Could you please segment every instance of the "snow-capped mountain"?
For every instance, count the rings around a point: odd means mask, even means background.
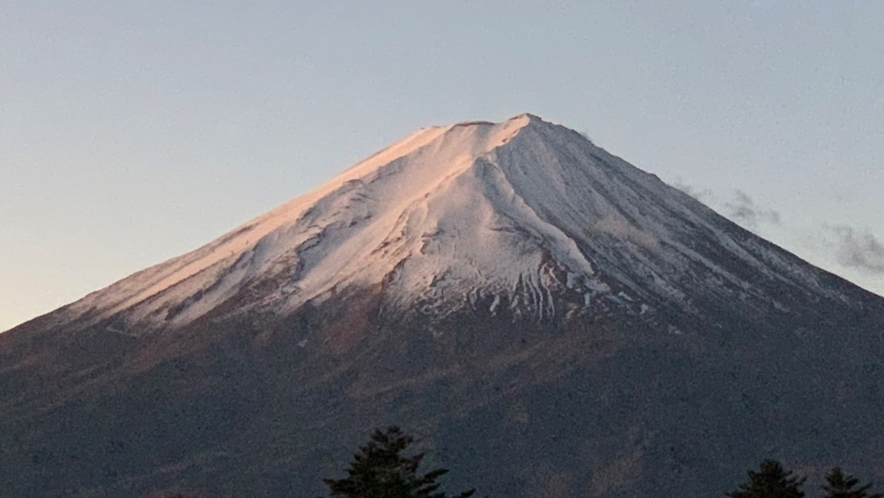
[[[113,318],[114,328],[137,335],[157,328],[180,327],[208,314],[220,320],[226,315],[259,311],[289,315],[307,302],[317,303],[348,289],[382,287],[388,309],[440,315],[484,305],[493,313],[507,310],[541,320],[555,315],[592,314],[616,305],[642,314],[669,306],[696,311],[696,299],[727,299],[747,309],[788,310],[789,292],[847,301],[839,289],[825,286],[827,276],[788,254],[741,231],[693,199],[601,149],[576,132],[525,113],[501,123],[473,122],[423,129],[363,161],[311,193],[275,209],[195,251],[139,273],[77,302],[69,309],[76,318],[88,312],[92,323]]]
[[[0,335],[0,496],[152,496],[176,491],[205,496],[316,496],[323,491],[321,478],[340,474],[353,449],[375,428],[396,423],[417,434],[430,459],[450,469],[451,488],[479,487],[480,494],[501,497],[667,497],[723,495],[764,458],[776,458],[815,477],[837,464],[872,480],[884,476],[884,300],[816,267],[736,226],[694,199],[608,153],[573,131],[526,114],[499,123],[473,122],[423,129],[362,161],[318,189],[249,222],[201,248],[138,273],[67,306]]]

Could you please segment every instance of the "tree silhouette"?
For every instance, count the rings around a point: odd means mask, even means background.
[[[384,431],[376,430],[367,444],[360,447],[348,469],[348,477],[343,479],[322,479],[331,491],[331,498],[449,498],[446,493],[437,491],[440,486],[435,480],[449,471],[446,469],[436,469],[422,475],[418,474],[418,468],[425,454],[421,453],[409,457],[402,454],[414,441],[413,437],[403,433],[398,427],[392,426]],[[451,498],[466,498],[474,494],[474,490],[469,490]]]
[[[806,478],[792,477],[792,471],[785,471],[780,463],[773,460],[767,459],[762,462],[759,472],[749,471],[749,482],[739,486],[739,490],[726,495],[731,498],[804,498],[804,493],[800,489]]]
[[[826,476],[827,484],[821,487],[826,491],[824,498],[884,498],[884,495],[879,493],[869,494],[868,490],[872,485],[871,483],[858,487],[859,479],[849,475],[845,475],[839,467],[834,467]]]

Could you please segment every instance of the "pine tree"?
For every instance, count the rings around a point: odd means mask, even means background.
[[[447,473],[447,469],[436,469],[422,475],[418,475],[418,468],[425,454],[421,453],[409,457],[402,454],[414,441],[413,437],[405,434],[397,427],[391,426],[386,431],[376,430],[367,444],[360,447],[348,471],[348,477],[344,479],[322,479],[331,491],[331,498],[449,498],[446,493],[437,491],[440,486],[435,480]],[[470,490],[451,498],[466,498],[473,495],[474,490]]]
[[[826,475],[827,485],[821,486],[826,492],[825,498],[884,498],[884,495],[879,493],[869,494],[868,491],[872,484],[870,483],[860,487],[856,488],[859,483],[859,479],[849,475],[845,475],[839,467],[835,467]]]
[[[748,471],[749,482],[741,485],[738,491],[726,494],[731,498],[804,498],[804,493],[800,489],[806,478],[792,477],[792,471],[785,471],[780,463],[773,460],[767,459],[763,461],[758,472]]]

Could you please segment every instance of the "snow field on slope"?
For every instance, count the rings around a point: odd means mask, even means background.
[[[695,242],[721,249],[726,261],[738,261],[763,278],[822,288],[815,268],[800,265],[752,240],[737,240],[723,219],[696,201],[598,147],[575,132],[525,114],[501,123],[468,123],[424,129],[367,158],[314,191],[266,213],[201,248],[131,276],[72,305],[73,310],[94,312],[94,321],[125,311],[129,324],[182,325],[205,315],[232,297],[250,299],[241,306],[259,306],[281,313],[289,313],[310,300],[323,299],[336,289],[385,283],[386,300],[406,310],[418,302],[424,312],[441,316],[489,297],[495,313],[504,301],[541,319],[556,314],[556,295],[565,289],[581,295],[587,308],[598,294],[645,312],[661,301],[689,306],[687,295],[700,289],[727,297],[766,299],[761,290],[749,291],[752,284],[720,264],[719,255],[695,250]]]

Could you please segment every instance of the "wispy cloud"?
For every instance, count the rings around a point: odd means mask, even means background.
[[[847,225],[826,226],[829,232],[835,237],[835,254],[837,262],[846,267],[856,268],[871,273],[884,275],[884,244],[872,234],[866,231],[861,231]]]
[[[685,183],[680,180],[677,180],[670,185],[697,200],[704,202],[711,200],[714,197],[710,189],[700,189]]]
[[[748,228],[753,229],[764,223],[779,225],[781,220],[780,213],[774,210],[761,208],[755,204],[751,197],[741,190],[736,190],[732,201],[726,203],[725,206],[727,216],[736,222]]]

